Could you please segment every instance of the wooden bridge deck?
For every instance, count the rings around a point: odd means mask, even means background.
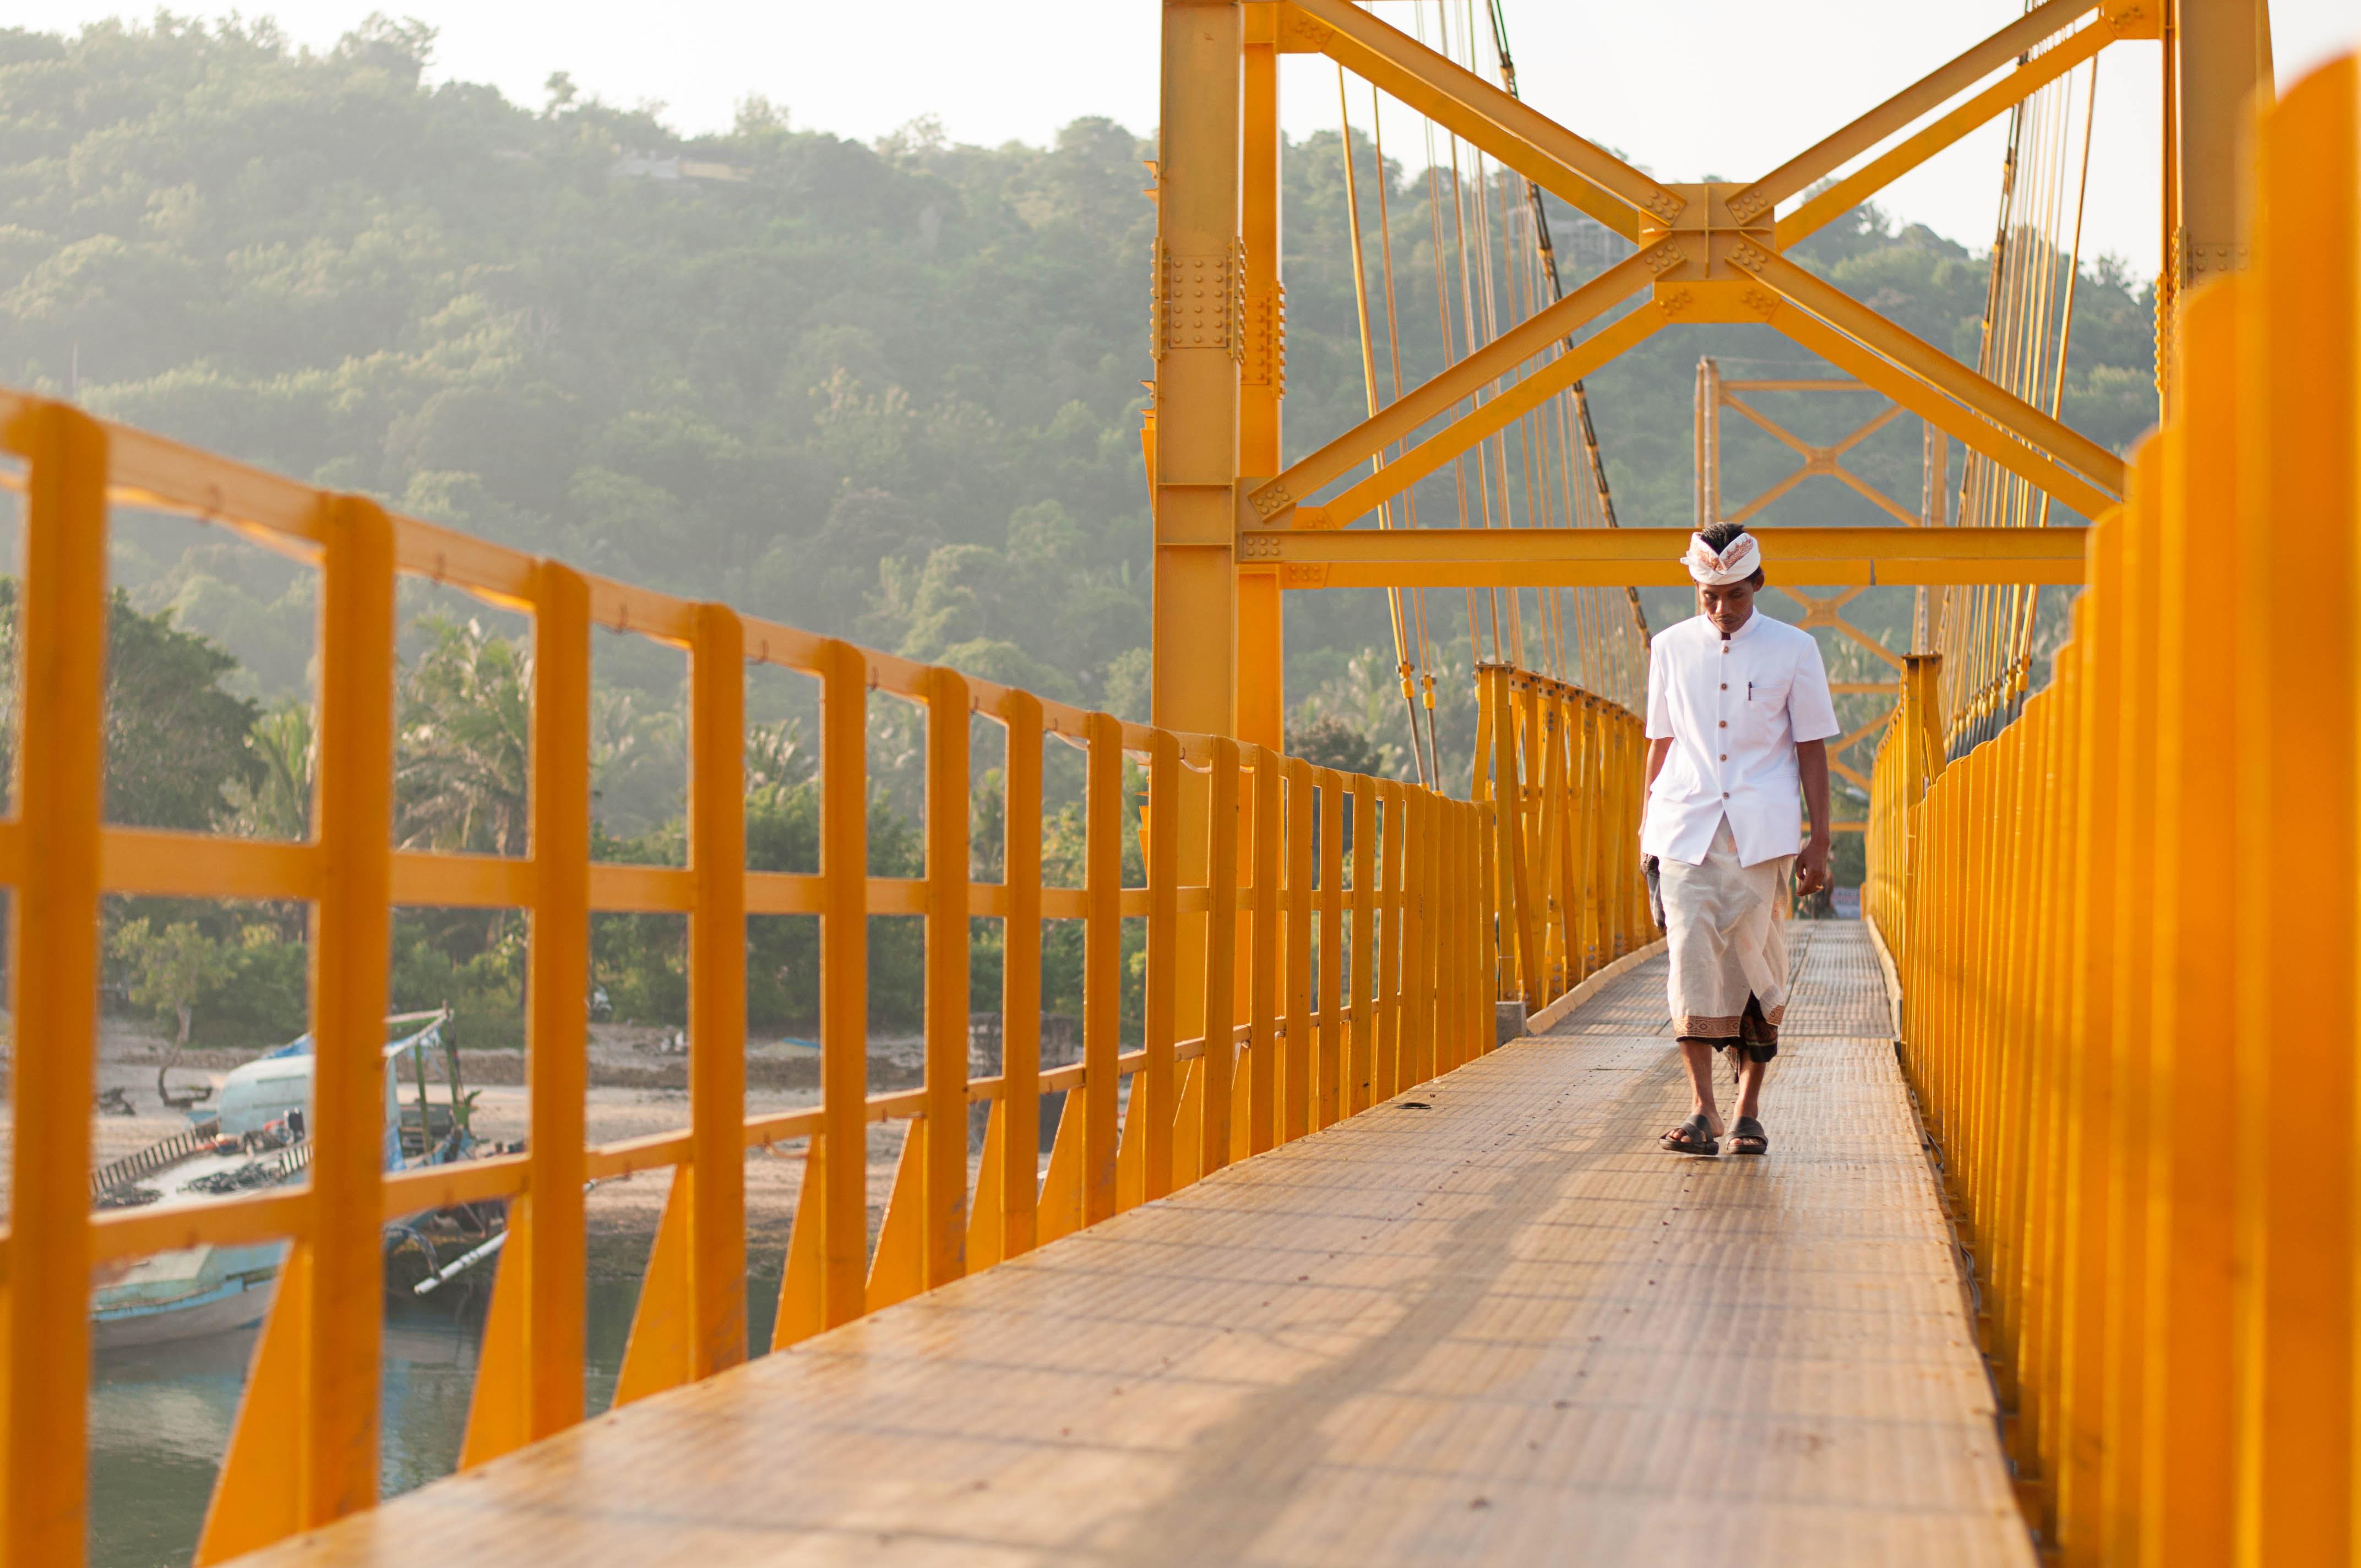
[[[2030,1564],[1936,1190],[1894,1058],[1877,964],[1857,924],[1799,926],[1799,992],[1765,1105],[1774,1149],[1767,1160],[1682,1160],[1653,1141],[1683,1108],[1658,960],[1630,973],[1548,1036],[1514,1044],[1397,1102],[1013,1263],[697,1386],[656,1398],[248,1560],[258,1564],[678,1564],[704,1568],[789,1562],[1334,1563],[1446,1562]]]

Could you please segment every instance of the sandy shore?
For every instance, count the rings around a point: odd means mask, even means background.
[[[599,1144],[686,1128],[690,1119],[686,1087],[664,1086],[666,1078],[685,1082],[685,1059],[665,1047],[667,1031],[600,1025],[592,1043],[594,1083],[586,1099],[588,1142]],[[156,1067],[168,1042],[110,1019],[101,1049],[100,1090],[121,1088],[136,1113],[93,1114],[93,1169],[186,1129],[187,1116],[160,1103],[156,1091]],[[672,1181],[672,1171],[659,1169],[601,1184],[587,1199],[592,1277],[631,1277],[641,1271]],[[801,1141],[748,1153],[745,1168],[749,1269],[766,1274],[782,1267],[787,1235],[803,1182],[805,1146]],[[529,1124],[529,1101],[521,1072],[478,1071],[478,1058],[505,1058],[521,1070],[516,1053],[466,1053],[461,1069],[475,1095],[471,1124],[483,1142],[523,1141]],[[771,1087],[751,1081],[745,1102],[749,1115],[796,1109],[818,1103],[816,1052],[771,1040],[749,1042],[750,1062],[785,1065],[786,1071],[750,1072],[750,1079],[805,1076],[794,1069],[807,1059],[813,1086]],[[906,1124],[872,1124],[868,1141],[868,1199],[873,1236],[883,1216],[906,1135]],[[192,1052],[170,1074],[174,1089],[219,1082],[232,1067],[258,1053]],[[915,1080],[916,1041],[884,1041],[871,1064],[872,1084],[885,1089]],[[0,1123],[0,1219],[5,1219],[13,1121]],[[439,1102],[444,1091],[438,1064],[430,1091]],[[624,1078],[625,1084],[595,1082],[598,1078]],[[404,1102],[417,1091],[405,1079]]]

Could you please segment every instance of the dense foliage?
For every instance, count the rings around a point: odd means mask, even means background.
[[[1139,438],[1153,203],[1141,194],[1153,142],[1106,120],[1076,121],[1049,148],[953,146],[924,121],[873,146],[792,126],[783,108],[750,99],[729,133],[686,138],[653,114],[583,100],[560,73],[537,108],[474,83],[425,84],[432,31],[376,17],[325,53],[294,49],[269,25],[159,17],[0,41],[0,379],[73,396],[103,413],[581,565],[1146,718],[1148,532]],[[308,574],[249,545],[178,525],[120,530],[110,813],[118,820],[299,837],[308,826],[314,587]],[[515,853],[524,833],[526,643],[417,599],[403,645],[401,839],[416,846]],[[1624,521],[1672,524],[1690,517],[1689,400],[1697,356],[1715,353],[1730,375],[1814,373],[1812,361],[1764,328],[1667,330],[1590,379],[1598,423]],[[1351,422],[1364,405],[1340,137],[1326,132],[1288,148],[1289,441],[1299,451]],[[1368,592],[1295,595],[1289,605],[1290,711],[1325,757],[1408,768],[1383,604]],[[602,854],[678,858],[679,661],[600,645],[598,736]],[[1974,358],[1988,269],[1969,248],[1862,208],[1803,246],[1802,260],[1938,345]],[[2153,419],[2149,298],[2104,261],[2080,280],[2065,415],[2101,441],[2125,445]],[[476,911],[408,916],[396,943],[398,1002],[463,1001],[463,1033],[512,1038],[522,999],[522,927]],[[196,1031],[283,1032],[302,1014],[300,926],[288,912],[212,913],[198,922],[242,977],[195,1007]],[[1441,364],[1434,235],[1452,229],[1452,175],[1383,170],[1406,378]],[[816,801],[785,700],[756,696],[749,840],[767,864],[807,864]],[[597,962],[617,1015],[675,1018],[682,989],[679,922],[653,916],[602,925]],[[754,1013],[761,1026],[808,1026],[810,931],[784,916],[758,930]],[[1455,593],[1429,596],[1444,663],[1437,719],[1454,779],[1472,737],[1466,616]],[[1903,420],[1861,447],[1853,466],[1900,498],[1919,493],[1917,425]],[[1725,492],[1750,495],[1791,464],[1783,448],[1733,419],[1725,441]],[[917,865],[911,784],[882,791],[873,816],[879,875]],[[916,1004],[915,932],[880,921],[881,1024]],[[1551,214],[1571,278],[1620,256],[1622,243],[1562,207]],[[1769,515],[1794,521],[1871,521],[1870,502],[1815,480]],[[1772,401],[1814,440],[1858,423],[1866,405]],[[1468,172],[1467,203],[1513,232],[1515,189]],[[1378,267],[1375,158],[1357,141],[1367,260]],[[1900,590],[1880,590],[1853,607],[1872,626],[1907,613]],[[1448,520],[1457,501],[1444,474],[1420,492],[1427,521]],[[910,728],[882,720],[877,744],[906,752]],[[998,973],[991,941],[979,944],[980,998]]]

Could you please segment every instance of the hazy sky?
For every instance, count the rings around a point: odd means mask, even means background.
[[[798,0],[762,8],[730,0],[673,0],[660,6],[606,0],[247,0],[247,15],[272,15],[296,40],[324,46],[374,7],[420,17],[440,29],[435,77],[493,82],[513,98],[538,105],[549,72],[566,70],[583,90],[620,104],[662,102],[671,123],[689,131],[727,126],[738,99],[758,92],[785,108],[793,124],[868,140],[929,114],[955,141],[1045,140],[1071,118],[1102,114],[1146,133],[1157,116],[1159,5],[1152,0],[1036,0],[1012,7],[960,0]],[[1589,137],[1623,149],[1662,179],[1751,178],[2021,13],[2022,0],[1822,0],[1774,6],[1750,0],[1508,0],[1510,34],[1527,101]],[[2144,277],[2156,269],[2158,65],[2154,45],[2126,43],[2103,55],[2084,254],[2116,253]],[[1888,210],[1981,247],[1993,228],[2001,139],[1993,126],[1891,190]],[[2279,0],[2272,8],[2281,84],[2361,37],[2356,0]],[[1285,122],[1295,136],[1337,124],[1336,73],[1324,60],[1290,56],[1282,86]],[[101,0],[16,0],[12,25],[55,30],[124,11]],[[1411,126],[1388,115],[1389,153],[1419,160]],[[1384,0],[1378,14],[1407,28],[1410,0]],[[1356,124],[1368,97],[1356,86]]]

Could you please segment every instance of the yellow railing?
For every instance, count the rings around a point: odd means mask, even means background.
[[[2361,437],[2361,181],[2356,61],[2348,57],[2309,77],[2263,116],[2248,270],[2185,295],[2176,326],[2173,416],[2136,454],[2129,499],[2091,531],[2089,581],[2049,684],[2010,726],[1944,768],[1905,711],[1881,752],[1871,843],[1872,913],[1899,970],[1904,1057],[1973,1261],[1983,1331],[2028,1511],[2068,1563],[2329,1563],[2354,1560],[2356,1445],[2356,944],[2360,526],[2355,453]]]
[[[619,1403],[727,1368],[747,1355],[744,1159],[750,1147],[808,1139],[772,1349],[1038,1245],[1369,1106],[1494,1046],[1491,809],[1395,782],[1342,774],[1217,736],[1175,734],[533,558],[94,420],[69,406],[0,393],[0,436],[25,502],[19,815],[0,827],[0,878],[15,889],[12,1220],[6,1242],[4,1541],[9,1563],[66,1565],[82,1557],[91,1269],[189,1245],[291,1241],[199,1550],[212,1563],[376,1502],[383,1218],[446,1204],[507,1199],[511,1237],[493,1298],[461,1463],[471,1465],[583,1419],[586,1180],[667,1167],[675,1171],[618,1383]],[[88,1199],[102,894],[308,901],[316,1078],[310,1184],[195,1206],[92,1213]],[[226,526],[320,569],[323,592],[316,837],[287,844],[111,828],[101,819],[109,507],[162,510]],[[390,1174],[380,1168],[390,911],[401,905],[519,908],[529,915],[527,1152]],[[409,574],[533,618],[530,855],[499,858],[393,850],[396,578]],[[608,910],[687,916],[689,1125],[679,1132],[587,1147],[585,1105],[590,917]],[[601,626],[687,650],[691,701],[686,867],[606,864],[590,859],[591,629]],[[743,689],[750,663],[815,676],[820,691],[821,853],[817,875],[746,870]],[[743,1102],[748,916],[816,915],[821,937],[821,1101],[812,1108],[749,1117]],[[867,875],[866,719],[881,692],[926,711],[926,874],[908,880]],[[867,1091],[867,922],[873,915],[925,917],[924,1086]],[[1084,924],[1082,1059],[1045,1070],[1038,1053],[1042,920]],[[1084,886],[1043,885],[1043,755],[1048,734],[1086,751]],[[1006,730],[1005,881],[971,878],[971,715]],[[970,920],[1005,921],[1002,1073],[969,1078]],[[912,1124],[873,1254],[864,1201],[865,1128],[892,1118]],[[1145,920],[1145,1007],[1138,1049],[1120,1048],[1124,921]],[[1145,764],[1144,886],[1122,886],[1126,762]],[[1549,796],[1553,808],[1584,815],[1620,785],[1596,756]],[[1038,1179],[1041,1094],[1067,1091],[1046,1179]],[[990,1102],[983,1167],[970,1193],[968,1109]]]
[[[1493,861],[1508,870],[1492,879],[1491,927],[1499,933],[1499,991],[1535,1012],[1608,964],[1654,939],[1638,861],[1646,742],[1640,719],[1626,708],[1567,684],[1503,664],[1485,664],[1477,668],[1478,706],[1472,797],[1480,804],[1513,803],[1513,809],[1492,813]]]

